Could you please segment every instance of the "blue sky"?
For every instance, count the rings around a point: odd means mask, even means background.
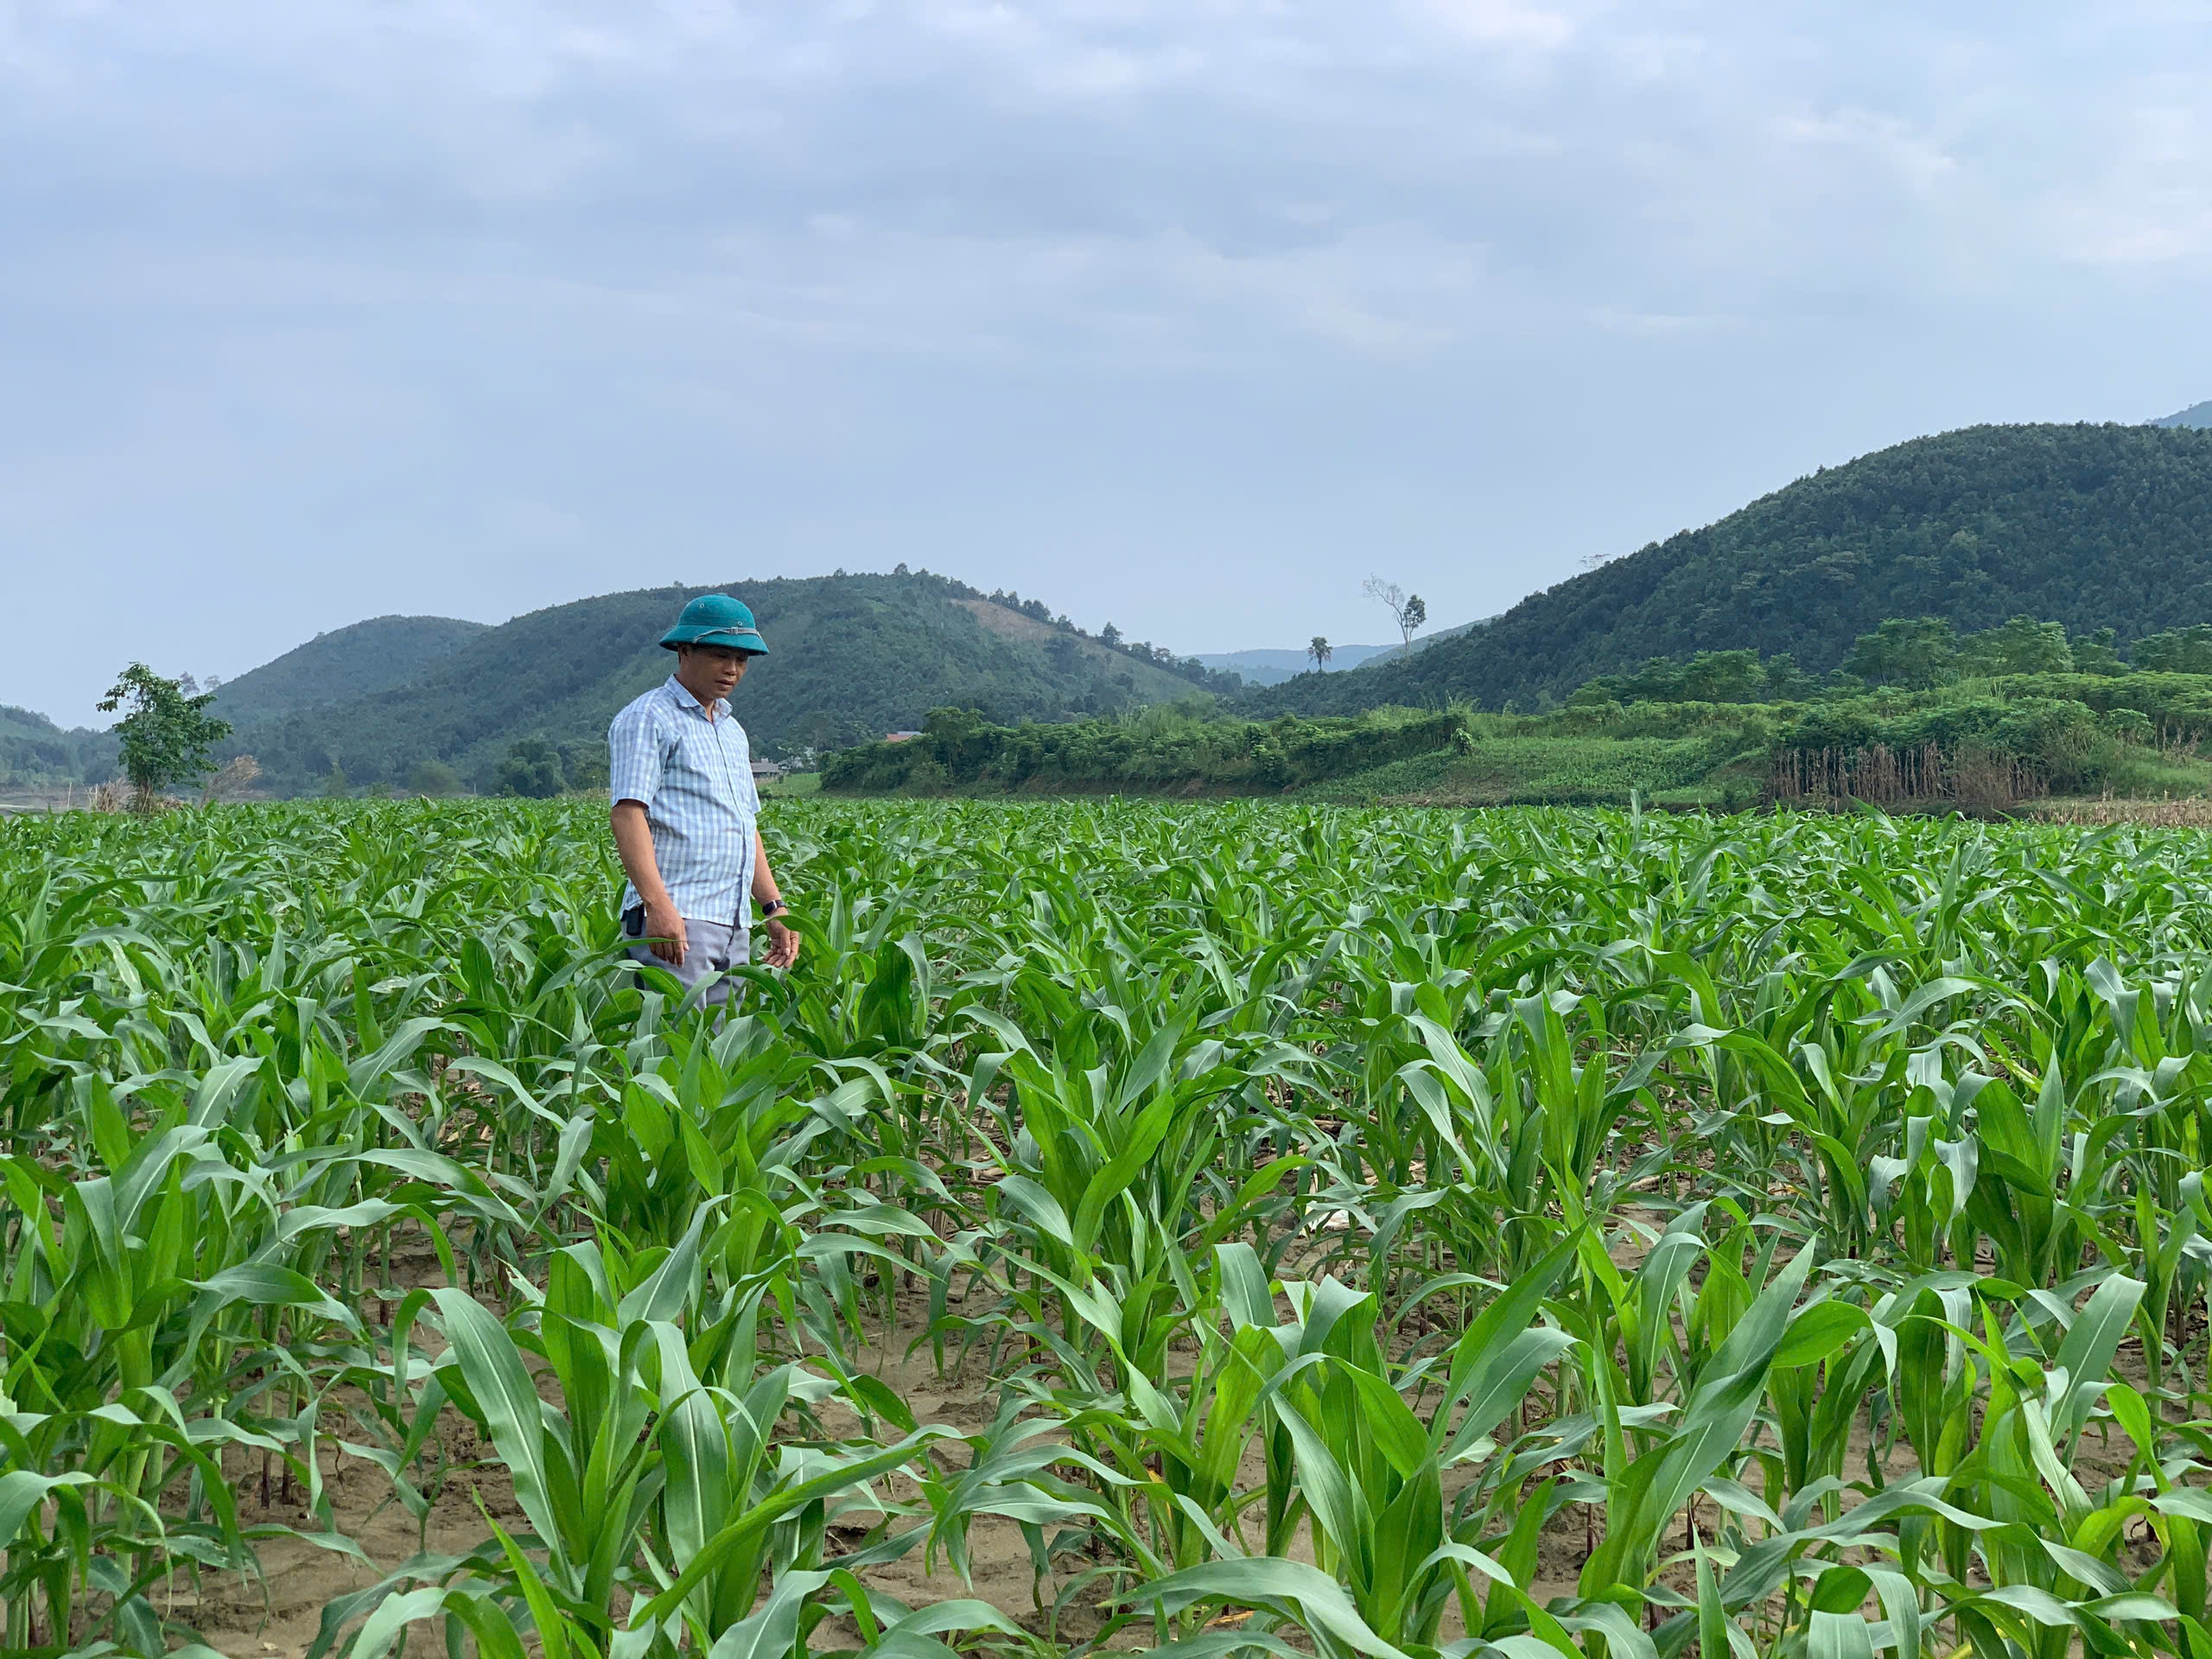
[[[1827,465],[1915,435],[1978,421],[2144,419],[2212,396],[2212,115],[2207,4],[1594,3],[1580,0],[1100,0],[747,4],[537,0],[0,0],[0,698],[79,721],[123,661],[231,675],[342,622],[397,611],[493,619],[614,588],[923,564],[1190,652],[1386,636],[1359,583],[1377,571],[1425,595],[1436,622],[1461,621]]]

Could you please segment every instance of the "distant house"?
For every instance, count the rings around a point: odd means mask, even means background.
[[[922,732],[911,730],[901,730],[887,733],[885,741],[893,743],[912,741],[923,735]]]
[[[770,760],[753,758],[751,762],[751,773],[756,782],[766,781],[779,779],[784,775],[785,769],[779,762]]]

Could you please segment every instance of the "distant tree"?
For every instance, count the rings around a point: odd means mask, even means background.
[[[1654,657],[1643,663],[1632,672],[1618,678],[1614,694],[1622,702],[1673,702],[1685,700],[1685,671],[1682,664],[1671,658]]]
[[[324,794],[328,799],[349,799],[351,793],[350,781],[343,766],[334,758],[325,781]]]
[[[1363,591],[1365,596],[1384,605],[1402,635],[1402,645],[1407,644],[1427,620],[1427,606],[1419,594],[1408,596],[1398,583],[1387,581],[1378,575],[1371,575],[1363,585]]]
[[[551,744],[540,738],[522,738],[512,743],[496,769],[495,780],[498,792],[504,796],[549,799],[562,793],[566,786],[559,755]]]
[[[2212,673],[2212,624],[2198,624],[2184,628],[2149,635],[2137,640],[2131,650],[2132,661],[2138,669],[2165,672]]]
[[[1404,589],[1395,582],[1389,582],[1378,575],[1370,575],[1363,585],[1363,593],[1365,597],[1382,604],[1392,613],[1394,622],[1405,601]]]
[[[1766,684],[1758,651],[1751,650],[1696,652],[1683,670],[1680,691],[1684,701],[1729,703],[1744,703],[1758,701]]]
[[[1949,620],[1938,617],[1884,620],[1874,632],[1857,637],[1843,663],[1844,671],[1872,683],[1921,688],[1936,684],[1951,674],[1957,645]]]
[[[1098,637],[1101,642],[1109,647],[1118,649],[1122,646],[1123,637],[1120,630],[1109,621],[1104,625]]]
[[[138,810],[151,810],[162,790],[200,776],[212,767],[211,747],[230,734],[231,725],[204,712],[213,694],[188,695],[180,683],[157,676],[143,664],[132,663],[98,706],[103,712],[127,711],[111,729],[119,734],[122,768],[136,791]]]
[[[1801,670],[1793,653],[1780,652],[1766,659],[1764,664],[1763,698],[1771,701],[1804,700],[1817,695],[1821,685],[1819,678]]]
[[[2120,657],[2114,646],[2115,629],[2104,627],[2085,635],[2077,635],[2069,641],[2075,671],[2079,673],[2113,676],[2126,673],[2128,665]]]
[[[2018,614],[1999,627],[1969,635],[1961,641],[1955,659],[1958,669],[1966,674],[1982,675],[2071,672],[2075,660],[2063,625],[2056,621],[2041,621],[2030,615]]]
[[[411,793],[429,797],[443,797],[461,793],[464,781],[453,768],[434,759],[427,759],[417,762],[410,768],[406,779],[406,787]]]
[[[1333,654],[1333,648],[1325,637],[1317,634],[1311,639],[1306,654],[1313,659],[1317,671],[1322,671]]]

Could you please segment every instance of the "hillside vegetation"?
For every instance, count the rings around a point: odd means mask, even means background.
[[[332,630],[220,686],[213,712],[236,727],[280,716],[307,708],[349,701],[404,683],[490,630],[485,623],[435,616],[384,616]]]
[[[1457,715],[1382,710],[1355,720],[1304,721],[1287,716],[1269,723],[1210,718],[1191,707],[1156,706],[1123,718],[1014,727],[991,724],[972,711],[947,708],[933,710],[919,736],[866,746],[830,756],[822,772],[824,790],[848,792],[932,792],[944,790],[1071,792],[1126,791],[1192,793],[1247,793],[1281,791],[1446,747],[1455,741],[1462,724]]]
[[[1076,719],[1241,683],[1106,630],[1094,638],[1019,594],[986,595],[962,583],[902,568],[899,572],[636,590],[540,610],[476,633],[402,683],[255,721],[230,715],[237,728],[228,751],[252,753],[278,790],[388,785],[400,788],[428,773],[488,791],[499,786],[499,766],[517,742],[535,740],[552,746],[570,785],[604,782],[604,733],[619,708],[670,673],[673,659],[655,643],[684,602],[702,591],[729,591],[751,605],[773,651],[750,672],[734,702],[759,754],[841,747],[918,725],[930,708],[957,703],[1003,721]],[[312,686],[334,634],[291,653],[288,676]]]
[[[36,786],[103,781],[113,773],[118,745],[114,736],[104,732],[61,728],[44,715],[17,707],[0,705],[0,786]]]
[[[858,747],[830,758],[823,786],[843,792],[994,792],[1271,793],[1300,789],[1330,800],[1465,804],[1611,804],[1641,798],[1659,805],[1742,808],[1764,802],[1868,802],[1894,808],[2005,809],[2023,800],[2110,792],[2150,797],[2207,793],[2212,770],[2197,753],[2212,733],[2212,626],[2171,631],[2135,642],[2135,665],[2120,660],[2107,632],[2069,641],[2060,625],[2021,617],[1961,638],[1937,619],[1887,620],[1853,643],[1844,670],[1822,678],[1754,652],[1707,652],[1585,683],[1560,709],[1533,715],[1384,709],[1356,717],[1229,719],[1192,707],[1158,707],[1117,718],[1009,728],[958,709],[938,709],[918,739]]]
[[[1753,650],[1817,675],[1839,667],[1855,638],[1888,618],[1938,617],[1960,631],[1989,629],[2019,612],[2056,621],[2070,634],[2111,628],[2118,643],[2212,618],[2212,430],[2148,426],[2037,425],[1974,428],[1907,442],[1799,480],[1702,530],[1682,532],[1529,597],[1486,626],[1410,657],[1334,675],[1309,675],[1247,695],[1246,711],[1343,715],[1387,705],[1544,708],[1596,676],[1623,673],[1653,657],[1685,659],[1702,651]]]

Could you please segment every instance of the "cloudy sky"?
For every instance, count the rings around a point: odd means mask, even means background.
[[[1980,421],[2144,419],[2212,396],[2212,4],[1752,0],[0,0],[0,698],[79,721],[121,662],[232,675],[329,626],[395,611],[491,619],[615,588],[922,564],[1190,651],[1383,636],[1359,582],[1376,571],[1423,594],[1439,623],[1485,615],[1603,556],[1714,518],[1806,471],[1922,433]]]

